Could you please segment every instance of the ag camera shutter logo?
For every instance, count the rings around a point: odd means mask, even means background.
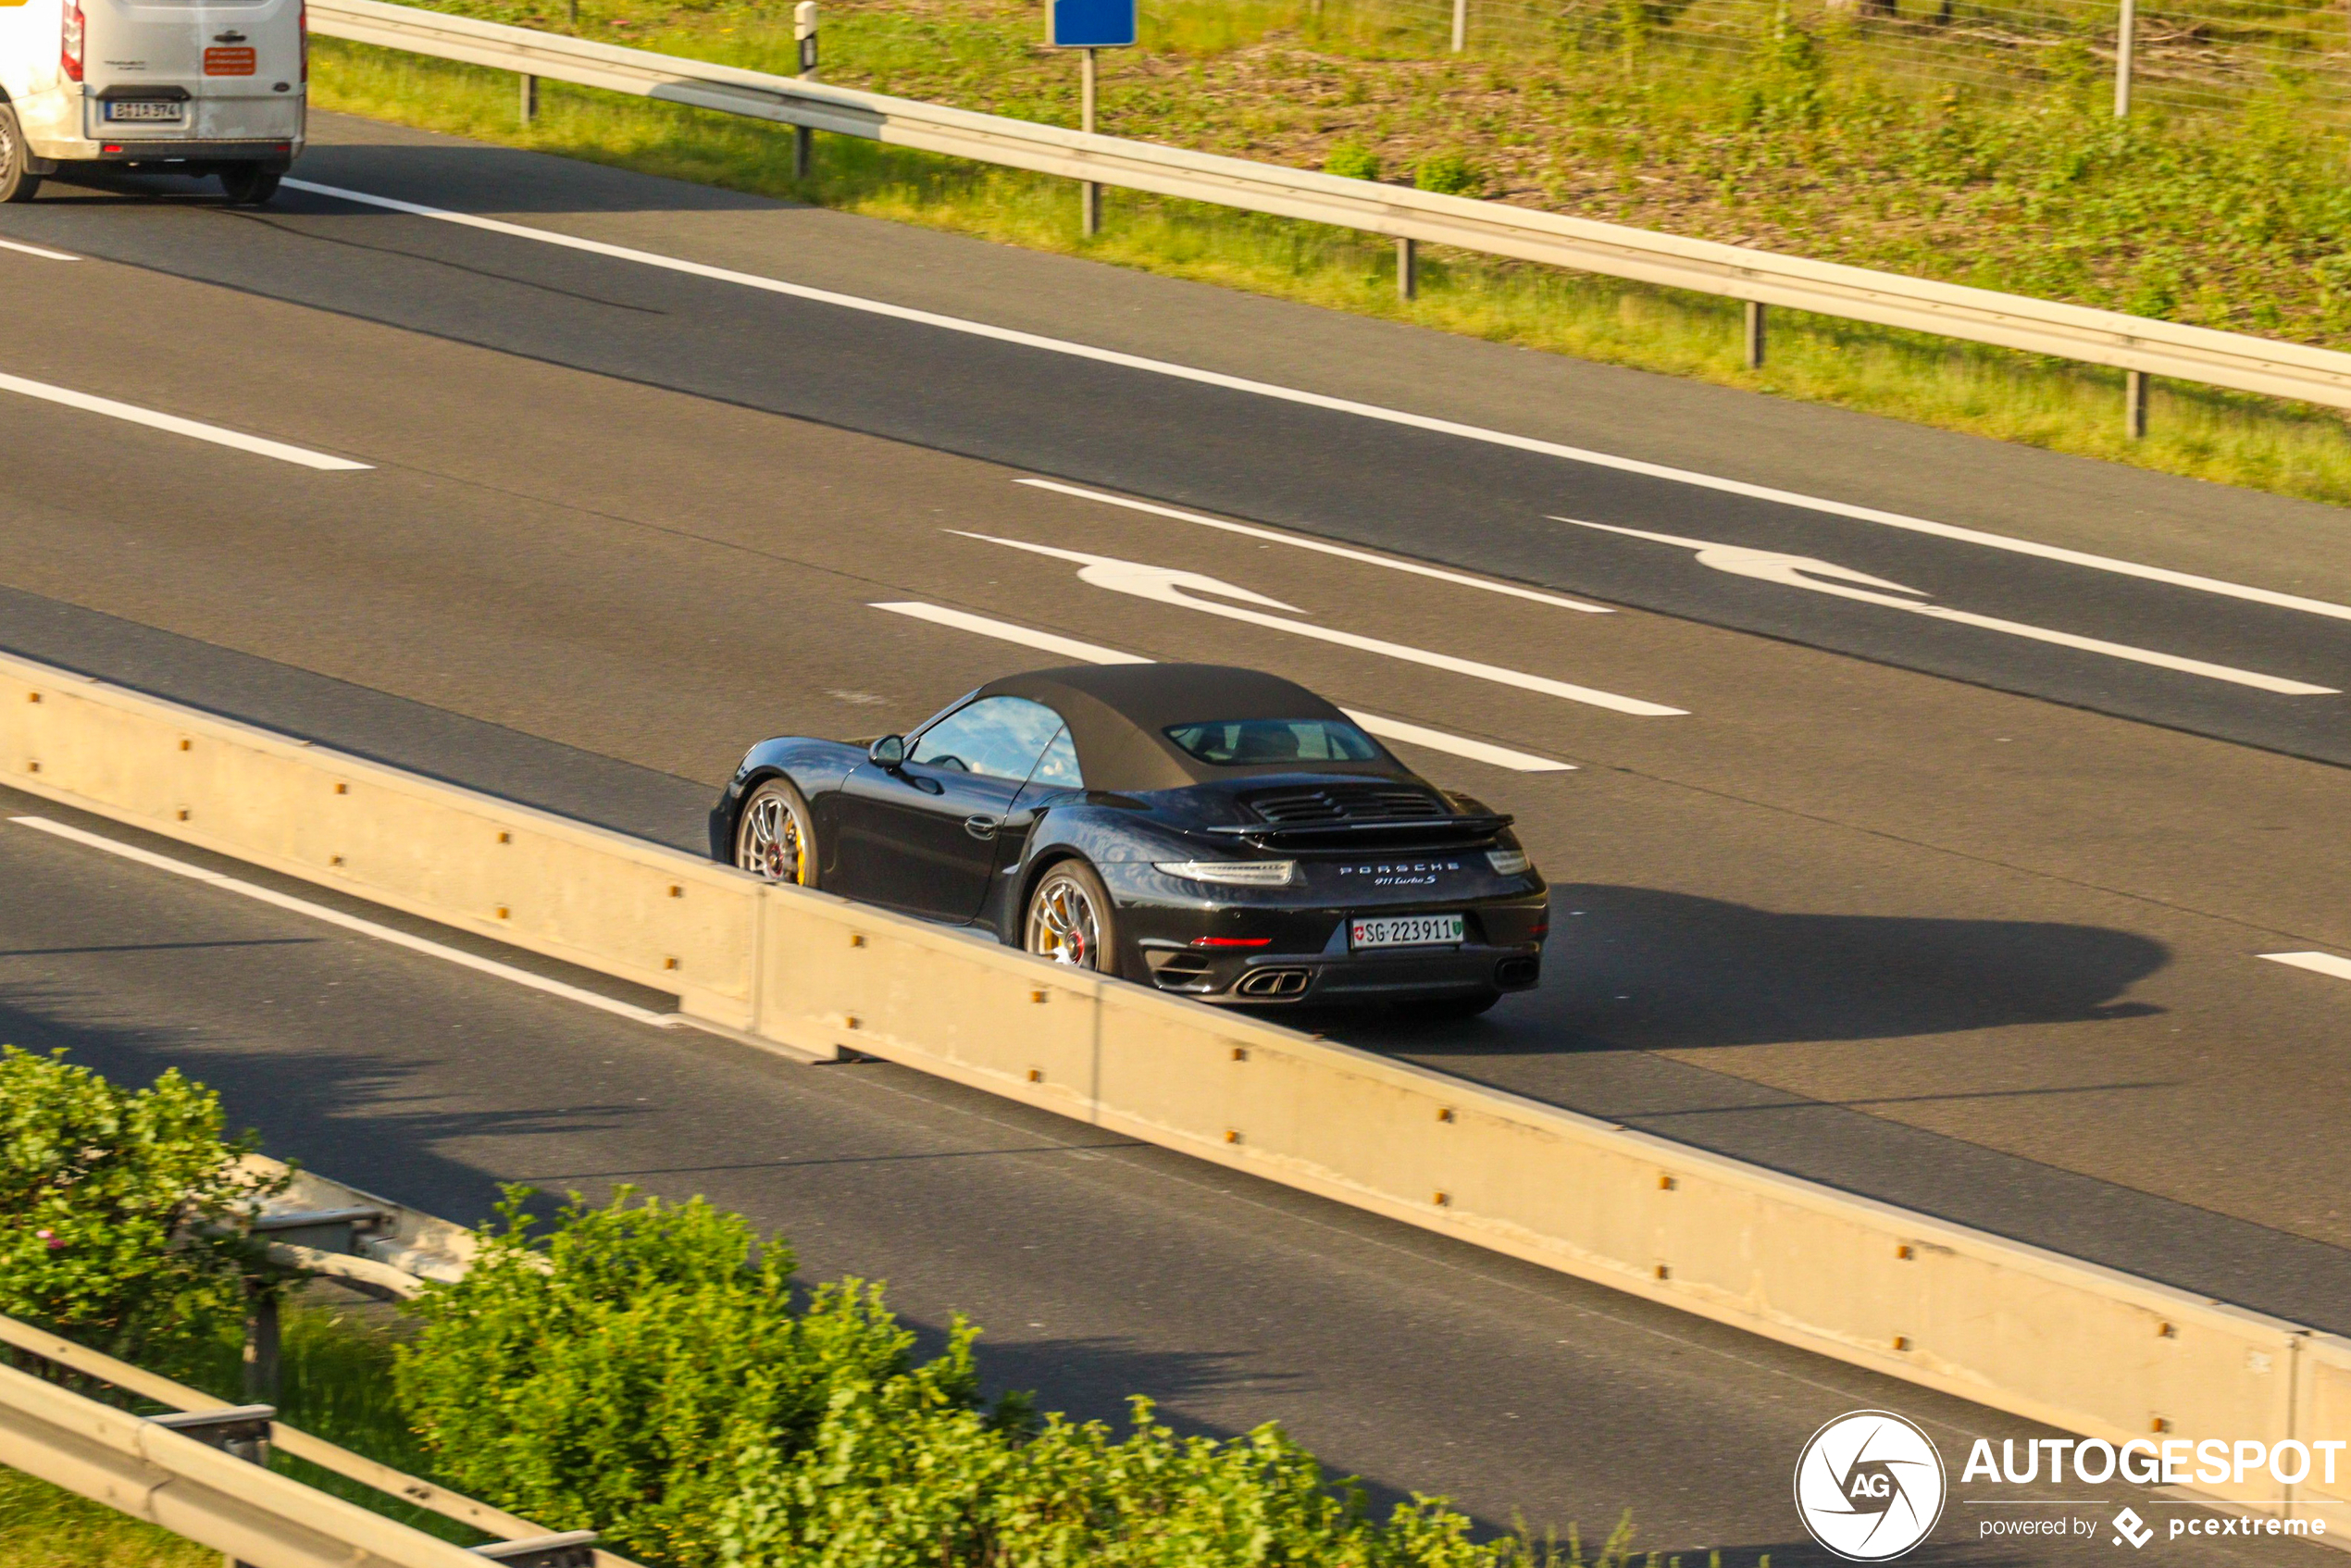
[[[1810,1535],[1831,1553],[1851,1562],[1876,1562],[1898,1557],[1923,1540],[1938,1520],[1947,1498],[1947,1475],[1937,1450],[1923,1430],[1901,1416],[1885,1411],[1859,1411],[1831,1420],[1809,1439],[1796,1467],[1794,1488],[1797,1512]]]

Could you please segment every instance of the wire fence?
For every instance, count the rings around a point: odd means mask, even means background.
[[[2069,83],[2103,97],[2125,75],[2129,106],[2210,111],[2241,109],[2255,100],[2273,101],[2334,121],[2351,106],[2351,0],[2207,0],[2196,10],[2154,0],[1234,0],[1228,8],[1271,21],[1277,11],[1312,35],[1390,54],[1508,54],[1528,50],[1625,53],[1743,66],[1791,27],[1800,29],[1831,64],[1865,59],[1874,69],[1928,81],[2010,93]]]

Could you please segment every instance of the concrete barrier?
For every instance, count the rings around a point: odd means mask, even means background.
[[[2344,1344],[2298,1325],[1146,989],[1056,968],[984,940],[799,889],[766,886],[727,867],[24,662],[0,657],[0,778],[32,792],[679,995],[684,1009],[752,1038],[821,1055],[854,1049],[2078,1434],[2105,1439],[2351,1437],[2351,1361]],[[2259,1476],[2197,1489],[2246,1509],[2326,1508],[2337,1543],[2351,1541],[2351,1462],[2334,1493],[2306,1487],[2288,1498]]]
[[[700,858],[15,658],[0,655],[0,780],[217,852],[671,994],[693,1015],[736,1029],[750,1024],[759,888],[753,879]]]
[[[2351,1438],[2351,1338],[2314,1333],[2303,1340],[2295,1404],[2295,1436],[2301,1440]],[[2323,1462],[2314,1462],[2308,1478],[2295,1489],[2293,1512],[2328,1519],[2330,1531],[2341,1530],[2345,1538],[2334,1542],[2351,1550],[2351,1449],[2338,1452],[2331,1482]]]

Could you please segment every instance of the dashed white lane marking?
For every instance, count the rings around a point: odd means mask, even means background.
[[[1062,655],[1079,662],[1107,665],[1153,663],[1151,659],[1011,623],[921,602],[871,603],[871,607]]]
[[[1081,564],[1080,579],[1095,586],[1454,673],[1638,716],[1686,716],[1686,710],[1337,629],[1225,603],[1193,597],[1199,591],[1299,614],[1294,606],[1198,573],[958,530],[944,531]]]
[[[1827,561],[1796,554],[1565,517],[1551,520],[1695,550],[1698,563],[1715,570],[1895,609],[1924,616],[2288,695],[2340,694],[2334,689],[1978,614],[1896,595],[1922,595],[1922,591]]]
[[[2320,952],[2292,952],[2259,954],[2263,959],[2324,975],[2340,979],[2351,980],[2351,959]]]
[[[18,242],[0,240],[0,249],[49,260],[64,262],[80,261],[81,257],[73,255]]]
[[[340,471],[367,470],[372,466],[112,400],[9,375],[0,374],[1,390],[319,470]]]
[[[678,1027],[681,1021],[673,1014],[661,1014],[269,889],[39,816],[12,816],[13,823],[421,953],[522,986],[656,1027]]]
[[[920,602],[870,604],[875,608],[1036,649],[1083,662],[1109,665],[1153,663],[1148,658],[1003,621]],[[1574,771],[1574,765],[1353,709],[1340,709],[1349,718],[1372,734],[1516,771],[1526,772]]]
[[[1520,772],[1575,771],[1577,765],[1361,711],[1342,708],[1341,712],[1366,731],[1384,739],[1404,742]]]
[[[1902,515],[1247,379],[742,272],[552,231],[290,178],[284,186],[363,205],[972,335],[1406,427],[1987,547],[2350,621],[2351,606],[2317,600]]]
[[[1042,479],[1022,478],[1016,483],[1204,527],[1499,594],[1590,614],[1616,614],[1612,606],[1590,604],[1536,590],[1318,541]]]

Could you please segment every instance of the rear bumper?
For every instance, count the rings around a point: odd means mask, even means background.
[[[1511,894],[1308,908],[1185,908],[1150,902],[1121,902],[1118,912],[1127,975],[1170,992],[1210,1002],[1240,1005],[1309,1003],[1362,1004],[1469,997],[1534,989],[1539,983],[1541,952],[1549,923],[1549,891],[1537,885]],[[1459,945],[1354,951],[1350,946],[1350,915],[1437,913],[1463,914],[1467,940]],[[1114,901],[1127,877],[1112,879]]]
[[[230,100],[199,97],[189,100],[190,123],[183,127],[124,125],[118,133],[94,118],[103,100],[79,89],[52,89],[16,99],[13,106],[31,154],[50,165],[270,162],[287,166],[301,153],[306,139],[306,93],[296,92],[280,98]]]
[[[162,165],[179,162],[221,163],[226,162],[258,162],[289,168],[302,145],[296,141],[168,141],[152,138],[134,141],[86,143],[91,150],[74,160],[105,164]]]

